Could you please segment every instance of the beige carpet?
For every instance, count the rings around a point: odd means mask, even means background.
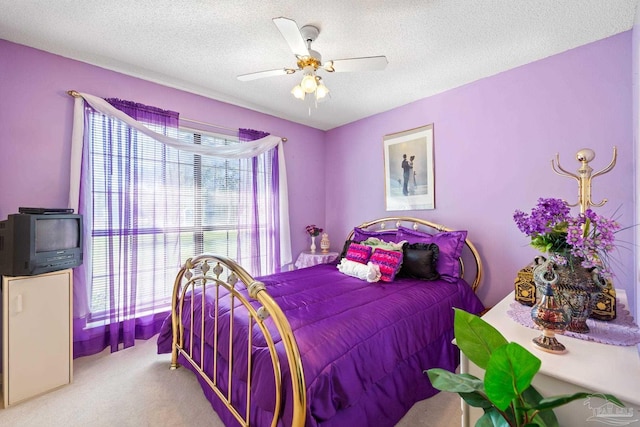
[[[169,355],[157,355],[154,338],[147,341],[138,341],[135,347],[111,354],[107,350],[97,355],[76,359],[74,363],[74,380],[72,384],[12,406],[0,411],[0,426],[28,427],[143,426],[202,426],[223,427],[221,423],[204,397],[194,375],[187,369],[169,370]],[[461,414],[459,400],[456,394],[440,393],[430,399],[417,403],[396,426],[401,427],[440,427],[459,426]]]

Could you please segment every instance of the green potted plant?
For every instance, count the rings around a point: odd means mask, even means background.
[[[586,392],[543,398],[531,384],[541,365],[541,360],[516,342],[508,342],[500,332],[479,317],[455,308],[454,329],[456,344],[469,360],[485,371],[484,380],[469,374],[456,374],[440,368],[436,368],[425,371],[434,387],[440,390],[458,393],[467,404],[484,409],[484,415],[477,421],[476,426],[560,426],[552,409],[575,400],[589,398],[592,394]],[[607,394],[602,396],[618,406],[624,406],[616,397]]]

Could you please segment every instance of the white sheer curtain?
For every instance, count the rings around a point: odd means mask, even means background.
[[[278,145],[279,187],[280,222],[280,253],[282,266],[292,263],[286,169],[282,138],[272,135],[256,140],[228,146],[213,147],[186,143],[171,137],[154,132],[99,97],[84,93],[75,92],[74,117],[73,123],[69,202],[69,207],[78,212],[80,186],[81,166],[84,138],[84,101],[97,111],[108,116],[118,119],[155,140],[177,149],[186,151],[205,156],[211,156],[229,159],[242,159],[254,157]]]

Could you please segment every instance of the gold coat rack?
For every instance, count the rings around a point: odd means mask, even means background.
[[[606,173],[612,170],[616,163],[617,155],[617,149],[614,145],[612,159],[608,166],[597,172],[593,173],[593,169],[588,165],[595,157],[595,152],[590,149],[582,149],[576,153],[576,158],[581,164],[577,174],[571,173],[567,171],[560,165],[559,156],[557,152],[555,160],[551,159],[552,168],[556,174],[573,178],[578,182],[578,202],[570,206],[580,206],[580,212],[583,213],[592,206],[597,207],[603,206],[607,201],[606,197],[600,203],[594,203],[591,198],[591,188],[593,179]],[[616,300],[616,293],[612,281],[608,279],[605,286],[599,295],[592,311],[591,317],[600,320],[611,320],[616,318],[617,305]]]
[[[592,206],[601,207],[607,202],[606,198],[597,204],[593,202],[591,196],[592,180],[612,170],[616,163],[617,155],[617,149],[614,145],[612,161],[603,169],[594,173],[589,164],[595,157],[595,152],[589,148],[582,149],[576,153],[576,158],[581,164],[576,174],[566,170],[561,166],[558,152],[551,162],[553,171],[558,175],[573,178],[578,182],[578,202],[572,205],[567,204],[572,207],[580,206],[580,212],[583,213]],[[606,285],[598,297],[590,317],[600,320],[611,320],[616,318],[616,293],[611,280],[607,280]],[[535,266],[532,264],[519,271],[515,280],[516,300],[523,304],[532,305],[536,303],[536,292],[533,277],[533,270]]]
[[[591,188],[593,179],[606,173],[612,170],[616,163],[617,155],[617,149],[614,145],[613,150],[613,157],[609,165],[595,174],[589,164],[595,157],[595,152],[590,149],[582,149],[576,153],[576,158],[581,164],[577,174],[571,173],[566,170],[560,165],[559,154],[556,152],[556,158],[551,160],[552,168],[556,174],[576,179],[578,183],[578,203],[568,205],[572,207],[580,205],[580,212],[584,213],[590,206],[601,207],[607,202],[606,198],[598,203],[594,203],[591,198]]]

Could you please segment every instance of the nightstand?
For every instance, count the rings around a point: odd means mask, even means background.
[[[511,293],[485,314],[482,318],[502,333],[507,340],[518,343],[530,351],[542,361],[541,367],[534,379],[533,384],[544,397],[581,392],[612,394],[622,401],[626,407],[620,408],[614,405],[611,412],[607,412],[609,404],[604,399],[577,400],[553,410],[561,426],[579,426],[591,424],[587,421],[597,421],[606,424],[613,418],[617,421],[629,421],[624,425],[636,423],[640,418],[640,396],[638,385],[640,374],[640,358],[636,345],[628,346],[610,345],[557,334],[557,339],[566,346],[568,353],[560,355],[543,352],[533,347],[531,340],[540,335],[541,331],[524,326],[510,318],[507,313],[515,299],[514,292]],[[462,426],[472,426],[483,413],[481,409],[470,407],[463,402]],[[461,354],[460,371],[482,378],[484,372]],[[623,290],[616,290],[619,301],[627,308],[626,294]]]
[[[73,303],[73,275],[71,269],[37,275],[14,277],[2,276],[2,337],[2,383],[4,408],[70,383],[73,379],[73,325],[72,321]]]
[[[339,254],[336,252],[329,252],[325,253],[319,252],[312,253],[308,251],[305,251],[300,253],[295,263],[295,268],[304,268],[309,267],[320,264],[326,264],[335,261]]]

